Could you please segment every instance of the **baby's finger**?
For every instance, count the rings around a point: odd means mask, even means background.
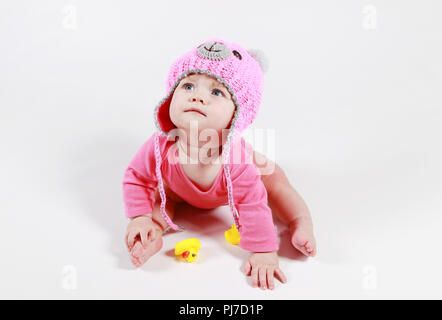
[[[267,275],[266,268],[264,267],[260,267],[258,272],[259,278],[259,285],[262,290],[265,290],[267,287],[267,278],[266,273]]]
[[[125,238],[125,243],[128,250],[130,251],[130,248],[128,242],[128,233],[126,233]]]
[[[132,256],[132,252],[130,255],[130,259],[134,266],[138,268],[141,264],[138,258],[133,255]]]
[[[140,236],[141,242],[143,247],[146,248],[148,245],[148,232],[149,232],[151,231],[147,231],[143,230],[144,231],[140,231]]]
[[[274,275],[275,269],[273,268],[268,268],[267,271],[267,280],[268,288],[272,290],[273,290],[275,286],[274,283]]]
[[[316,254],[317,249],[316,251],[316,245],[314,244],[313,243],[312,248],[309,252],[309,255],[312,257],[314,257]]]
[[[251,283],[252,287],[257,287],[258,285],[258,268],[256,267],[252,267],[251,274]]]
[[[148,232],[148,240],[150,241],[154,241],[158,236],[156,228],[150,228]]]
[[[278,280],[282,283],[286,283],[287,281],[287,279],[283,272],[282,273],[281,269],[277,268],[275,270],[275,275]]]
[[[132,250],[134,243],[135,237],[137,236],[138,232],[139,231],[131,231],[128,233],[127,242],[127,243],[129,250]]]
[[[246,276],[249,276],[250,274],[251,269],[251,265],[250,265],[249,261],[246,261],[244,265],[243,270]]]
[[[138,259],[132,257],[131,260],[133,264],[136,268],[138,268],[142,265],[141,264]]]

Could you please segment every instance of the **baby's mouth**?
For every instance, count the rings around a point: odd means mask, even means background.
[[[185,109],[184,112],[195,112],[200,114],[206,117],[208,116],[204,113],[204,112],[197,108],[187,108],[189,109]]]

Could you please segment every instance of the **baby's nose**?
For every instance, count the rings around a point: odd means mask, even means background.
[[[197,101],[202,103],[203,105],[204,103],[204,102],[202,98],[196,97],[192,97],[192,102]]]

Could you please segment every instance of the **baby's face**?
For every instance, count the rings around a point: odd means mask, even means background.
[[[219,134],[228,126],[234,114],[235,106],[228,91],[225,86],[212,77],[204,74],[191,74],[181,80],[174,92],[170,106],[170,118],[177,128],[186,130],[190,129],[190,122],[196,121],[199,131],[206,129],[214,129]],[[196,111],[190,111],[193,107]]]

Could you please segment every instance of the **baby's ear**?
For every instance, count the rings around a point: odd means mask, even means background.
[[[269,61],[267,57],[262,50],[258,49],[247,49],[246,51],[258,62],[260,66],[263,73],[265,73],[268,71],[269,65]]]

